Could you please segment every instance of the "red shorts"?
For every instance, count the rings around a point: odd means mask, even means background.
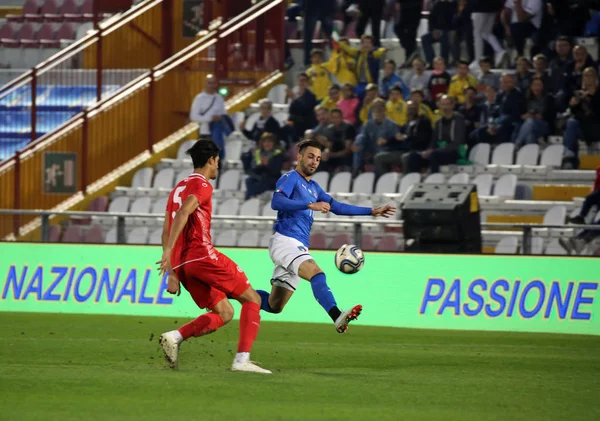
[[[229,297],[236,298],[243,294],[250,286],[248,278],[239,266],[224,254],[217,252],[215,260],[207,257],[187,263],[175,269],[175,273],[182,284],[190,294],[197,305],[201,308],[212,309],[218,302]]]

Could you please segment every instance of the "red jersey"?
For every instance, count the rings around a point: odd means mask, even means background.
[[[169,217],[169,233],[176,213],[190,195],[195,195],[199,202],[198,208],[190,215],[182,232],[177,240],[171,256],[171,263],[174,269],[185,263],[210,256],[214,260],[216,253],[211,241],[210,227],[212,210],[212,187],[205,177],[197,173],[193,173],[177,184],[169,196],[166,210]]]

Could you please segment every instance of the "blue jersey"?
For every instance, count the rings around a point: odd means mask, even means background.
[[[332,198],[313,180],[308,181],[296,171],[292,170],[280,177],[276,184],[275,194],[284,194],[287,198],[302,202],[307,204],[311,202],[323,202],[332,203]],[[296,239],[309,248],[309,243],[310,233],[314,218],[314,211],[307,209],[301,210],[279,210],[277,214],[277,221],[274,227],[275,231],[281,234]]]

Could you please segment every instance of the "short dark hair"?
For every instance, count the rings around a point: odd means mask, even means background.
[[[331,114],[335,113],[339,113],[342,117],[343,115],[343,114],[342,110],[338,108],[335,108],[330,111]]]
[[[482,63],[486,63],[493,67],[493,63],[494,64],[491,58],[492,57],[487,56],[483,56],[479,61],[480,65]]]
[[[460,65],[464,65],[469,66],[470,63],[466,60],[462,59],[458,61],[459,66]]]
[[[321,152],[324,148],[324,145],[316,139],[304,139],[297,144],[298,152],[302,155],[306,149],[306,148],[311,147],[318,148]]]
[[[303,72],[302,72],[298,74],[296,78],[297,79],[301,77],[303,77],[307,79],[308,80],[309,78],[307,73]]]
[[[424,91],[420,89],[414,89],[411,91],[411,95],[414,94],[419,94],[420,96],[424,98],[425,96]]]
[[[335,89],[339,91],[341,90],[340,86],[337,84],[333,84],[329,87],[328,91],[333,90],[331,89]]]
[[[559,41],[564,41],[569,43],[570,44],[571,44],[571,40],[568,36],[564,36],[563,34],[563,36],[559,36],[556,41],[558,42]]]
[[[324,56],[323,51],[323,50],[317,48],[313,48],[310,53],[310,56],[318,55],[322,57]]]
[[[391,87],[390,92],[398,92],[402,94],[403,94],[403,92],[402,88],[398,85],[396,84]]]
[[[371,40],[374,44],[375,40],[374,37],[372,35],[368,34],[363,34],[361,37],[361,41],[363,41],[367,39]]]
[[[392,64],[396,69],[396,62],[392,59],[387,59],[386,61],[385,59],[384,65],[387,64]]]
[[[463,91],[465,93],[470,90],[471,90],[476,93],[477,93],[477,89],[473,86],[469,85],[465,87]]]
[[[186,154],[190,156],[192,160],[194,168],[202,168],[206,165],[210,158],[215,158],[219,156],[220,150],[218,146],[213,142],[213,140],[207,137],[202,137],[197,141],[195,142],[193,146],[186,151]]]

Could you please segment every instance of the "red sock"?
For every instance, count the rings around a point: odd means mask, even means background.
[[[178,329],[184,340],[194,336],[197,337],[212,333],[224,325],[221,316],[213,312],[209,312],[200,316],[194,320]]]
[[[260,325],[260,305],[253,302],[247,302],[242,305],[240,320],[240,335],[237,352],[250,352],[253,344],[257,336]]]

